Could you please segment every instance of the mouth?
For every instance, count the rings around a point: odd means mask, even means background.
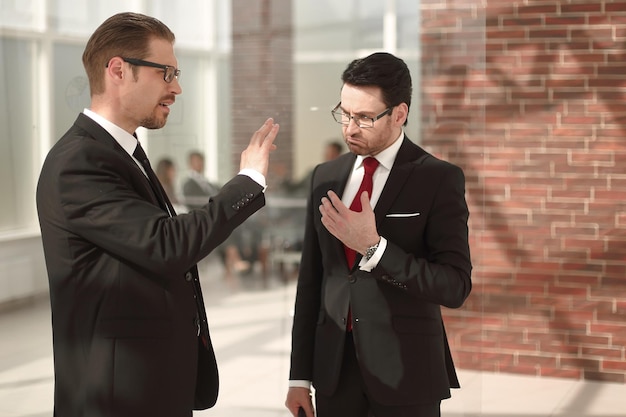
[[[158,104],[158,107],[162,109],[165,114],[169,114],[171,110],[170,111],[170,106],[175,103],[172,101],[163,101]]]
[[[172,105],[174,104],[175,100],[173,96],[169,96],[167,97],[159,103],[159,106],[166,108],[168,108]]]

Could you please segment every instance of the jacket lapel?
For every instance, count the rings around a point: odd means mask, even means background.
[[[396,157],[395,161],[389,176],[374,210],[377,225],[381,224],[393,203],[401,191],[410,192],[410,190],[406,190],[405,187],[407,181],[416,167],[423,162],[423,157],[428,155],[428,153],[405,137]]]
[[[90,137],[97,141],[103,145],[115,149],[119,156],[121,161],[127,164],[136,174],[138,181],[134,182],[136,185],[141,187],[141,195],[153,203],[154,205],[161,206],[151,186],[149,181],[134,160],[110,134],[101,126],[92,119],[81,112],[77,118],[74,124],[88,133]],[[166,211],[166,209],[161,207]]]

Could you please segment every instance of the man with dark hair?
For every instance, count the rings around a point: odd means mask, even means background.
[[[42,168],[37,190],[37,205],[50,288],[55,379],[54,415],[61,417],[192,417],[192,409],[204,409],[214,405],[218,391],[218,374],[196,264],[229,236],[232,231],[265,204],[264,190],[270,152],[279,127],[270,118],[253,135],[241,158],[241,171],[201,208],[188,214],[177,215],[135,135],[136,128],[158,129],[164,126],[177,95],[182,92],[173,45],[175,36],[162,22],[149,16],[133,13],[120,13],[109,18],[99,26],[89,39],[83,57],[90,84],[91,105],[81,113],[65,135],[51,148]]]
[[[205,159],[203,154],[198,151],[193,151],[188,154],[188,161],[189,173],[182,186],[182,193],[184,198],[184,202],[188,209],[192,209],[201,207],[205,204],[206,199],[218,193],[220,187],[210,182],[206,177],[204,172],[205,168]]]
[[[350,152],[316,167],[308,201],[304,243],[297,288],[292,336],[290,384],[286,405],[294,416],[303,410],[307,417],[314,417],[310,383],[315,387],[315,405],[318,417],[439,417],[441,400],[450,397],[450,389],[459,387],[441,316],[441,306],[456,308],[461,307],[471,290],[471,264],[468,240],[468,210],[465,198],[465,179],[461,169],[430,154],[410,141],[403,132],[409,111],[412,91],[410,72],[402,60],[388,53],[376,53],[350,63],[342,75],[341,102],[331,111],[335,121],[342,125],[343,136]]]

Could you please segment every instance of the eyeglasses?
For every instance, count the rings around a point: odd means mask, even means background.
[[[176,68],[172,66],[160,64],[152,62],[139,59],[121,57],[124,61],[132,65],[158,68],[164,70],[164,81],[167,83],[171,83],[174,79],[174,78],[178,79],[182,70]]]
[[[390,107],[381,113],[374,117],[371,117],[359,115],[355,115],[353,116],[346,113],[340,109],[341,102],[339,102],[331,112],[334,119],[337,123],[344,125],[349,125],[350,120],[355,120],[354,121],[359,128],[371,128],[374,126],[374,122],[388,114],[392,111],[393,107]]]

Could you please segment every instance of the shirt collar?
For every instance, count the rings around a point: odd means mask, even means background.
[[[133,135],[91,110],[86,108],[82,112],[97,123],[111,135],[129,155],[132,155],[138,143],[137,139]]]

